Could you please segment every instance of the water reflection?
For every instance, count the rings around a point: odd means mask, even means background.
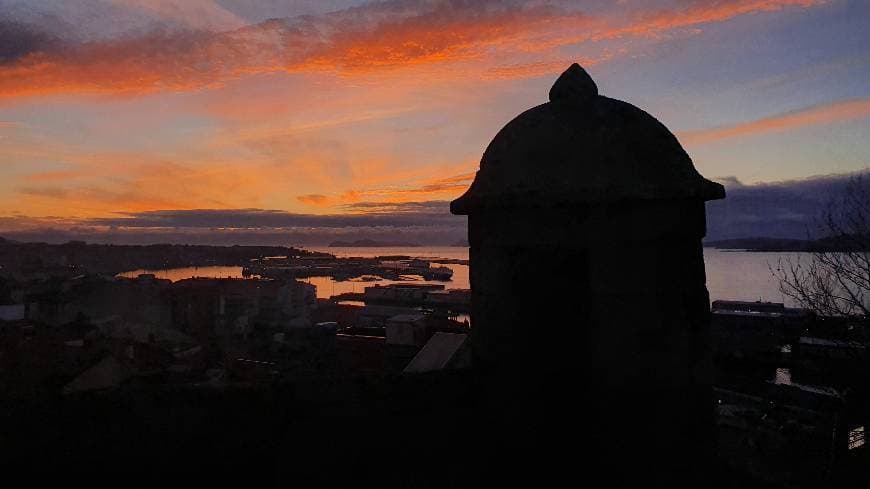
[[[793,259],[803,256],[808,258],[809,254],[805,253],[757,252],[728,251],[706,248],[704,252],[708,291],[712,300],[719,299],[727,299],[731,300],[784,302],[789,308],[797,305],[780,292],[778,279],[771,273],[770,268],[775,268],[780,260]]]
[[[152,274],[161,279],[170,280],[174,282],[191,278],[257,278],[256,276],[252,277],[244,277],[242,274],[242,267],[230,266],[208,266],[204,267],[192,267],[157,270],[148,270],[142,269],[121,273],[118,277],[135,278],[142,274]]]
[[[333,296],[350,292],[362,293],[366,287],[402,283],[427,284],[437,284],[444,285],[446,289],[469,289],[469,267],[465,265],[451,265],[446,265],[455,272],[451,281],[426,281],[421,278],[412,276],[400,281],[379,279],[337,281],[331,277],[315,277],[299,279],[317,287],[317,297],[327,299]],[[256,277],[243,277],[242,272],[242,267],[190,267],[162,270],[138,270],[122,273],[117,276],[135,278],[142,274],[152,274],[161,279],[167,279],[173,282],[196,277],[209,278],[258,278]]]
[[[706,265],[707,283],[711,299],[760,300],[783,302],[791,306],[795,305],[779,292],[777,279],[770,273],[769,266],[775,266],[780,259],[795,258],[807,254],[795,253],[771,253],[731,252],[706,248],[704,252]],[[315,250],[331,253],[340,257],[369,257],[391,255],[418,257],[436,257],[468,260],[468,248],[458,247],[404,247],[400,248],[322,248]],[[135,277],[143,273],[151,273],[160,278],[176,281],[193,277],[242,278],[242,268],[214,266],[181,268],[165,270],[137,270],[120,274],[125,277]],[[347,292],[362,292],[366,286],[377,284],[410,283],[386,280],[360,281],[336,281],[329,277],[316,277],[304,280],[317,286],[318,298],[328,298],[334,295]],[[454,271],[453,279],[447,282],[425,281],[417,277],[415,283],[425,283],[444,284],[448,289],[470,288],[468,265],[446,265]]]
[[[451,281],[430,281],[424,280],[420,277],[407,276],[405,280],[375,280],[361,281],[355,280],[337,281],[330,277],[315,277],[300,279],[302,281],[313,284],[317,287],[317,298],[329,298],[336,295],[347,293],[362,293],[366,287],[371,287],[377,285],[386,285],[403,283],[444,285],[446,289],[465,289],[470,288],[469,279],[469,267],[465,265],[452,265],[445,265],[452,269],[454,273]]]

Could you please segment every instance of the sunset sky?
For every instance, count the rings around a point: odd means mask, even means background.
[[[544,102],[554,78],[573,62],[580,62],[596,80],[603,95],[626,100],[650,112],[676,133],[702,174],[732,186],[762,188],[772,182],[804,182],[812,177],[861,171],[870,164],[870,2],[859,0],[615,0],[611,1],[483,0],[397,0],[381,2],[327,0],[0,0],[0,235],[64,230],[64,236],[135,235],[148,242],[173,233],[261,234],[269,242],[283,234],[295,242],[314,229],[331,228],[330,238],[361,230],[405,230],[426,238],[456,227],[443,206],[469,186],[484,147],[504,124],[523,110]]]

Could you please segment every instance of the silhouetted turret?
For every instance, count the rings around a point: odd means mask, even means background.
[[[524,475],[558,478],[573,473],[587,480],[605,478],[598,486],[692,487],[705,481],[713,435],[710,360],[708,343],[709,309],[701,241],[705,233],[704,201],[724,198],[724,187],[702,178],[673,134],[652,116],[632,105],[599,95],[595,82],[576,63],[560,76],[550,91],[550,102],[526,111],[504,127],[486,149],[472,187],[450,206],[454,214],[469,215],[474,368],[483,373],[493,407],[493,432],[522,425],[515,435],[492,444],[492,457],[511,467],[535,467]]]

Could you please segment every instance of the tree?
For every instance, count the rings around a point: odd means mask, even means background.
[[[832,198],[818,220],[818,231],[822,238],[814,241],[809,258],[780,259],[777,267],[770,270],[779,279],[781,292],[802,306],[822,316],[844,317],[863,321],[870,320],[870,182],[861,174],[850,179],[841,195]]]
[[[870,312],[870,180],[865,176],[859,175],[851,178],[841,194],[832,198],[818,219],[818,233],[824,237],[813,241],[810,253],[780,260],[776,268],[771,267],[771,271],[779,280],[781,293],[825,319],[822,323],[826,327],[815,330],[811,335],[839,341],[842,349],[838,355],[848,363],[835,368],[826,368],[825,376],[845,389],[840,392],[851,397],[851,403],[867,408],[870,404]]]

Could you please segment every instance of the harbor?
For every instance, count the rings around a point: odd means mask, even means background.
[[[398,255],[393,256],[359,257],[338,258],[333,256],[321,257],[270,257],[254,260],[242,270],[243,276],[257,276],[266,278],[285,279],[289,278],[302,279],[313,277],[330,277],[338,281],[360,279],[364,281],[391,280],[413,280],[418,277],[424,280],[447,281],[452,279],[454,272],[446,263],[467,265],[467,260],[445,259],[427,259]]]

